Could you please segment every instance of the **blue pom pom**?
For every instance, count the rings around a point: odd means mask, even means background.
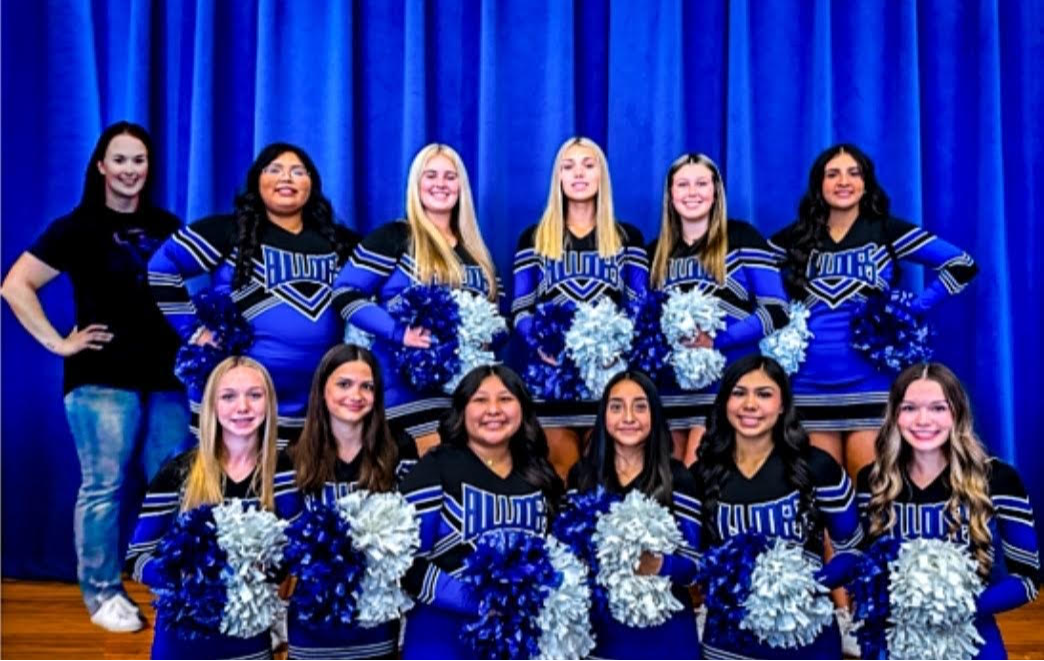
[[[631,368],[642,371],[658,384],[675,386],[674,372],[669,362],[671,348],[662,330],[661,323],[663,304],[667,297],[665,292],[658,290],[648,290],[643,296],[628,303],[628,315],[635,323],[633,345],[628,361]]]
[[[545,541],[542,537],[518,531],[498,530],[483,535],[466,561],[460,577],[480,598],[479,612],[483,615],[476,621],[464,626],[460,639],[474,651],[474,658],[493,659],[536,659],[540,652],[540,629],[537,620],[546,597],[561,579],[553,567]]]
[[[853,347],[865,355],[875,368],[884,372],[897,372],[910,365],[930,361],[933,354],[931,343],[934,333],[914,305],[914,295],[909,292],[894,289],[871,296],[853,313],[852,323]]]
[[[862,624],[856,631],[863,658],[869,659],[888,658],[887,634],[890,614],[889,591],[890,575],[889,564],[897,558],[902,544],[899,539],[890,536],[878,538],[861,557],[854,573],[855,579],[847,585],[854,604],[853,620]]]
[[[189,640],[213,636],[219,633],[227,598],[224,574],[228,566],[227,555],[218,544],[217,529],[210,506],[202,506],[178,516],[171,528],[159,543],[154,560],[159,582],[153,589],[156,596],[154,606],[167,625],[181,637]]]
[[[418,285],[405,289],[389,308],[390,315],[400,324],[410,327],[423,327],[431,332],[431,346],[427,350],[400,346],[395,349],[394,356],[398,371],[406,381],[419,391],[438,390],[456,374],[460,366],[458,354],[458,326],[461,320],[458,306],[448,287],[436,285]]]
[[[765,536],[755,533],[742,533],[711,549],[704,555],[700,582],[703,589],[708,613],[705,626],[705,635],[712,633],[715,639],[729,647],[743,649],[757,645],[757,640],[753,633],[739,627],[746,615],[744,603],[751,591],[751,577],[757,557],[769,547],[770,542]]]
[[[608,590],[596,581],[600,566],[594,536],[599,518],[608,511],[613,503],[620,500],[619,496],[611,493],[600,486],[595,489],[579,494],[572,495],[568,498],[562,511],[556,518],[552,526],[552,535],[566,545],[588,568],[588,580],[594,611],[601,613],[608,613]]]
[[[299,622],[310,626],[353,625],[357,611],[357,601],[366,566],[366,554],[353,549],[350,525],[334,506],[311,502],[298,518],[287,529],[288,544],[284,551],[284,563],[290,573],[298,578],[292,599],[294,617]]]
[[[210,373],[219,362],[230,355],[243,355],[254,342],[253,327],[242,315],[226,288],[209,288],[200,291],[193,299],[199,322],[211,331],[219,347],[185,344],[180,347],[175,362],[175,375],[185,384],[189,391],[198,400],[202,393]]]
[[[583,399],[581,395],[584,387],[578,368],[565,351],[565,336],[571,326],[576,309],[573,304],[543,303],[538,305],[533,316],[532,329],[527,341],[529,352],[527,364],[523,377],[527,387],[536,399],[563,401]],[[558,366],[547,365],[540,357],[537,350],[560,361]]]

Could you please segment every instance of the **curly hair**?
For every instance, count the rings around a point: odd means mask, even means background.
[[[860,216],[875,222],[884,222],[890,214],[890,199],[877,179],[873,162],[862,150],[851,144],[838,144],[827,149],[818,156],[812,166],[809,176],[808,187],[799,204],[798,219],[790,231],[787,243],[787,256],[784,268],[784,279],[787,291],[791,298],[798,300],[803,299],[809,282],[808,265],[813,251],[822,248],[828,235],[828,223],[830,208],[822,193],[826,164],[841,153],[849,154],[859,166],[866,190],[859,202]],[[893,245],[889,241],[886,246],[893,263],[891,282],[893,286],[900,280],[900,265]]]
[[[260,194],[259,183],[262,170],[283,153],[290,152],[298,156],[308,172],[311,180],[311,192],[302,210],[303,226],[312,228],[326,238],[334,248],[340,262],[346,260],[352,247],[345,231],[336,224],[330,201],[323,195],[320,175],[313,161],[302,148],[288,143],[277,142],[268,145],[260,152],[248,171],[243,192],[236,196],[234,214],[236,225],[236,257],[232,286],[235,290],[249,283],[253,260],[259,248],[261,228],[268,217],[266,208]]]
[[[869,475],[871,496],[868,506],[869,534],[872,539],[887,533],[896,523],[897,517],[893,505],[910,486],[907,481],[907,472],[913,457],[913,450],[903,439],[898,426],[898,416],[909,386],[917,380],[932,380],[940,385],[953,418],[950,437],[943,450],[948,463],[950,495],[946,506],[949,522],[949,535],[955,542],[966,514],[972,549],[978,562],[980,576],[987,577],[994,563],[991,555],[992,535],[988,526],[994,510],[989,494],[989,463],[987,454],[973,430],[973,421],[969,399],[959,380],[951,370],[938,362],[909,366],[897,376],[890,389],[885,421],[878,434],[875,443],[876,456]]]

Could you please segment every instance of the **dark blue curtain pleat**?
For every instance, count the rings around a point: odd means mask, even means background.
[[[1041,327],[1042,167],[1042,4],[988,0],[925,0],[914,2],[791,0],[622,1],[490,0],[245,0],[241,2],[130,0],[54,0],[2,3],[2,264],[4,273],[47,223],[77,204],[89,153],[102,127],[124,117],[147,125],[157,145],[151,164],[158,200],[187,220],[230,210],[257,150],[274,139],[298,143],[314,157],[340,221],[364,233],[404,213],[406,173],[414,154],[429,141],[447,142],[461,153],[469,172],[483,233],[507,284],[518,233],[538,218],[545,204],[555,151],[569,136],[587,135],[604,147],[609,157],[618,216],[653,238],[658,228],[664,171],[683,152],[704,151],[723,167],[731,217],[749,220],[767,234],[793,221],[813,157],[835,141],[857,142],[874,158],[896,215],[933,231],[975,256],[982,273],[964,294],[943,302],[932,315],[939,326],[938,357],[953,367],[970,390],[979,432],[993,452],[1019,466],[1039,507],[1044,501],[1044,485],[1031,479],[1042,465],[1037,439],[1044,433]],[[61,362],[25,334],[5,304],[1,322],[3,575],[72,577],[75,569],[71,523],[79,470],[61,406]],[[63,277],[42,291],[43,303],[56,327],[66,331],[72,323],[70,286]],[[919,289],[933,274],[912,266],[904,271],[904,285]]]

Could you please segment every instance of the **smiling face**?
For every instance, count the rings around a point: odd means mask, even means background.
[[[125,133],[114,136],[107,146],[103,160],[97,163],[98,170],[104,178],[107,205],[114,208],[124,208],[122,201],[132,200],[136,202],[146,183],[149,167],[147,148],[141,139]]]
[[[704,163],[689,163],[678,169],[672,177],[671,190],[671,198],[674,209],[684,221],[702,221],[709,217],[715,201],[714,173]]]
[[[591,149],[583,145],[575,144],[568,148],[563,155],[560,166],[559,175],[563,193],[568,200],[579,202],[583,202],[591,200],[597,196],[602,174],[601,166],[596,153]]]
[[[522,422],[522,405],[516,396],[509,390],[497,376],[492,375],[485,378],[469,400],[464,410],[465,426],[469,443],[489,447],[507,444],[519,429]]]
[[[268,395],[264,378],[255,368],[240,365],[229,370],[220,379],[215,390],[215,409],[218,422],[223,431],[224,439],[235,438],[241,439],[256,438],[259,429],[265,420]]]
[[[280,154],[262,169],[259,179],[259,189],[261,198],[269,214],[277,216],[293,216],[299,214],[309,199],[312,185],[310,173],[297,154],[291,151],[287,151]]]
[[[459,174],[455,165],[451,159],[444,154],[437,153],[427,161],[422,171],[419,183],[421,204],[429,214],[448,214],[453,210],[459,200],[460,188]]]
[[[652,415],[650,403],[645,392],[639,384],[626,378],[614,385],[609,394],[606,409],[606,430],[618,448],[632,448],[641,446],[647,442],[652,426]]]
[[[739,379],[729,395],[726,405],[727,419],[735,431],[737,441],[741,440],[758,441],[770,436],[782,412],[782,394],[779,386],[764,370],[759,369],[747,373]]]
[[[934,452],[943,447],[949,439],[954,426],[953,412],[940,384],[936,381],[928,379],[919,379],[910,383],[899,407],[897,423],[902,439],[916,452]]]
[[[325,384],[324,391],[324,399],[332,420],[351,425],[361,423],[373,409],[375,398],[375,388],[373,372],[369,364],[361,360],[353,360],[342,364],[331,373]]]
[[[831,209],[841,211],[846,211],[858,206],[865,192],[865,185],[862,170],[855,158],[846,152],[840,152],[825,164],[822,191],[824,200]]]

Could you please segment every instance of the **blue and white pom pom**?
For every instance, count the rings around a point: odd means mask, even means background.
[[[583,398],[583,384],[576,366],[566,353],[565,336],[572,323],[576,308],[572,303],[563,304],[548,302],[538,304],[532,317],[530,333],[526,337],[529,355],[523,378],[527,387],[537,400],[570,401]],[[542,360],[539,351],[558,361],[558,365],[549,365]]]
[[[855,631],[861,650],[861,656],[866,659],[887,658],[887,631],[890,626],[890,614],[889,591],[890,577],[889,564],[897,558],[901,543],[897,537],[885,536],[877,539],[859,558],[851,581],[846,585],[853,602],[853,619],[858,625]]]
[[[886,372],[897,372],[911,365],[930,361],[933,354],[931,343],[933,332],[914,304],[915,296],[907,291],[892,289],[886,292],[870,296],[854,313],[852,319],[852,346],[863,354],[878,370]]]
[[[235,637],[250,638],[268,630],[285,609],[285,603],[278,597],[278,585],[270,579],[280,566],[286,541],[284,530],[287,524],[269,511],[244,506],[237,498],[226,504],[213,508],[218,543],[227,555],[228,565],[226,574],[227,598],[220,630],[224,634]]]
[[[588,583],[590,590],[593,608],[599,612],[604,612],[608,607],[608,597],[606,589],[596,580],[600,567],[594,536],[598,521],[602,515],[608,512],[612,504],[619,501],[620,497],[599,486],[593,490],[568,495],[564,507],[555,518],[552,525],[552,533],[556,539],[567,545],[570,549],[588,568]]]
[[[720,307],[716,298],[694,288],[688,291],[672,290],[663,305],[661,327],[672,350],[670,358],[678,384],[685,390],[699,390],[720,379],[726,361],[722,352],[712,348],[692,348],[684,346],[681,342],[694,338],[701,332],[713,337],[726,327],[724,310]]]
[[[566,351],[577,367],[586,390],[584,399],[600,399],[606,385],[613,376],[627,368],[627,356],[631,347],[634,326],[630,319],[609,298],[602,298],[593,305],[585,303],[579,304],[570,327],[565,336]]]
[[[640,576],[636,572],[642,552],[670,554],[682,543],[682,535],[670,512],[656,501],[634,490],[621,502],[613,503],[608,512],[599,518],[594,536],[599,566],[597,581],[607,589],[610,612],[614,619],[629,626],[638,627],[657,626],[667,621],[673,612],[682,610],[683,606],[672,594],[670,578],[661,576]]]
[[[818,568],[806,558],[801,547],[777,539],[758,556],[751,572],[749,593],[743,604],[745,614],[739,627],[752,632],[763,643],[775,648],[794,648],[811,644],[825,627],[834,620],[834,607],[828,596],[829,590],[817,581],[814,576]]]
[[[254,343],[253,327],[242,315],[227,289],[206,288],[193,297],[193,302],[200,325],[199,331],[206,329],[210,330],[218,346],[196,344],[190,341],[180,347],[176,356],[174,370],[175,374],[185,385],[195,402],[201,397],[207,380],[214,367],[225,358],[231,355],[241,355]]]
[[[420,392],[441,389],[460,369],[460,360],[458,353],[458,328],[460,324],[459,308],[448,287],[437,285],[418,285],[407,288],[397,296],[389,307],[389,312],[397,323],[409,327],[422,327],[430,331],[431,346],[427,349],[413,348],[402,345],[395,348],[394,355],[396,367],[404,379]]]
[[[975,657],[983,640],[975,628],[976,599],[984,586],[977,572],[977,564],[965,546],[938,539],[913,539],[903,543],[895,560],[889,564],[890,586],[889,603],[893,625],[887,633],[888,649],[891,658],[914,659],[966,659]]]
[[[590,619],[591,603],[587,568],[568,547],[551,536],[546,541],[549,558],[557,577],[557,584],[552,587],[546,597],[537,617],[537,624],[541,632],[538,644],[540,652],[538,659],[585,659],[595,646]]]
[[[309,499],[304,510],[287,528],[288,543],[284,553],[286,570],[297,579],[291,599],[291,614],[295,622],[311,627],[350,626],[356,623],[359,587],[366,572],[366,556],[353,548],[350,523],[336,505]]]
[[[475,368],[496,363],[495,355],[489,348],[499,336],[508,332],[506,320],[500,315],[498,306],[487,298],[468,291],[455,289],[450,292],[458,307],[460,321],[457,331],[458,355],[460,363],[457,373],[446,382],[443,389],[451,394],[465,375]]]
[[[808,329],[807,324],[810,312],[802,303],[795,301],[788,306],[789,323],[784,327],[763,338],[759,343],[759,348],[762,355],[772,358],[777,361],[788,375],[796,373],[805,359],[809,339],[814,336]]]
[[[364,627],[372,627],[398,618],[414,604],[401,587],[401,580],[411,566],[420,543],[419,523],[412,505],[399,493],[372,493],[365,490],[358,490],[340,499],[337,506],[350,524],[352,548],[365,556],[365,573],[359,586],[357,622]]]
[[[497,529],[482,535],[475,544],[474,550],[467,558],[459,578],[479,597],[479,618],[463,627],[460,639],[474,651],[474,658],[503,659],[548,658],[582,658],[593,648],[589,618],[590,601],[583,565],[562,545],[539,536],[515,530]]]

